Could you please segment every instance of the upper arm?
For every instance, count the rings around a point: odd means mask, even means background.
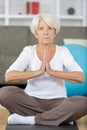
[[[30,51],[29,47],[25,47],[21,53],[16,60],[8,69],[6,72],[7,74],[7,72],[15,70],[20,71],[24,71],[29,65],[30,60],[31,56],[31,49]]]
[[[65,47],[63,47],[61,55],[62,59],[62,61],[64,65],[65,68],[70,71],[82,71],[83,73],[83,71],[79,64],[77,63],[72,55],[69,50]]]

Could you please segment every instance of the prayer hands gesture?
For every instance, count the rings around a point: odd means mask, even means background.
[[[49,74],[51,74],[52,69],[51,68],[50,64],[51,54],[51,50],[47,47],[49,46],[45,46],[44,48],[44,52],[43,56],[42,65],[40,69],[41,74],[44,74],[42,73],[47,72]]]

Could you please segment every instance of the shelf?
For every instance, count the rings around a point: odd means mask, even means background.
[[[1,19],[7,17],[3,14],[0,14],[0,17]]]
[[[2,0],[2,2],[0,2],[0,15],[5,13],[5,5],[4,7],[5,0]]]
[[[4,18],[8,17],[10,19],[24,19],[22,18],[27,19],[31,19],[35,17],[37,15],[7,15],[9,16],[5,15],[0,15],[0,18]],[[77,19],[83,19],[85,17],[81,16],[60,16],[60,19],[74,19],[72,20]]]
[[[83,26],[87,26],[87,0],[66,0],[68,1],[62,0],[0,0],[0,25],[7,25],[5,26],[12,25],[21,25],[25,26],[30,25],[31,21],[35,15],[31,13],[33,12],[31,10],[28,15],[27,13],[26,15],[26,2],[29,1],[33,2],[38,1],[40,5],[39,8],[39,12],[50,12],[54,14],[60,19],[62,27],[63,26],[75,26],[75,23],[77,27],[79,25]],[[72,7],[73,8],[75,12],[72,14],[69,14],[67,11],[67,10]],[[71,12],[72,13],[72,9]]]
[[[0,20],[0,26],[5,25],[5,22],[3,18],[1,19]]]
[[[63,19],[62,21],[61,19],[61,24],[64,26],[68,26],[66,25],[71,26],[80,26],[80,27],[85,25],[82,24],[83,20],[82,19],[78,20],[80,19],[69,19],[67,22],[67,19]]]
[[[82,16],[60,16],[60,19],[70,19],[74,20],[77,19],[75,20],[84,19],[84,17]]]
[[[31,19],[35,16],[37,15],[9,15],[8,17],[12,19],[24,19],[22,18],[27,19]]]
[[[60,6],[61,10],[60,11],[60,15],[67,15],[69,14],[74,15],[78,15],[76,16],[80,15],[83,15],[84,11],[83,9],[84,9],[85,0],[67,0],[65,3],[65,0],[60,0],[61,2],[60,1]]]

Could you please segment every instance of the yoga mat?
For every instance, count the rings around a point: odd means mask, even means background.
[[[7,126],[6,130],[78,130],[76,123],[73,125],[68,125],[54,126],[50,126],[36,125],[7,125]]]

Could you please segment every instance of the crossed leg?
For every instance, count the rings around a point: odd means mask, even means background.
[[[57,126],[61,124],[62,123],[67,123],[78,119],[87,114],[87,97],[77,96],[69,97],[69,98],[51,99],[40,99],[27,95],[24,91],[19,88],[14,86],[9,86],[11,87],[5,87],[0,90],[0,103],[4,106],[12,113],[16,113],[23,116],[25,120],[25,118],[31,116],[35,117],[35,124],[48,125],[55,125]]]

